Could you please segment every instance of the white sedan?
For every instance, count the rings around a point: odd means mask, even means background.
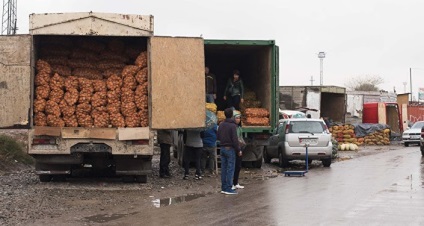
[[[407,147],[411,144],[420,144],[421,133],[421,129],[424,125],[424,121],[416,121],[411,128],[403,132],[402,137],[402,143],[403,143],[405,147]]]

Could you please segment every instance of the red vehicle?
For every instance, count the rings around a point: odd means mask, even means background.
[[[374,102],[372,103],[364,103],[363,108],[363,112],[362,123],[376,123],[385,124],[389,125],[392,131],[398,133],[403,133],[402,114],[401,110],[398,104],[394,102],[382,103]]]

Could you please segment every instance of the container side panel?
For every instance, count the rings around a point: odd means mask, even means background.
[[[31,37],[27,35],[23,36],[0,36],[0,116],[0,128],[4,128],[18,126],[29,126],[29,114],[31,102],[30,98],[31,92],[31,70],[30,61],[31,41]]]
[[[149,53],[150,63],[150,79],[151,83],[150,87],[151,115],[151,128],[156,129],[200,128],[205,126],[205,86],[204,69],[205,65],[204,56],[204,47],[203,40],[199,38],[181,38],[159,37],[154,37],[150,39]]]
[[[306,103],[306,107],[312,109],[320,109],[320,92],[316,90],[308,89],[307,92]],[[313,118],[320,118],[320,111],[309,111],[306,113],[311,114],[312,119]]]
[[[90,12],[88,13],[83,13],[41,14],[30,14],[30,34],[47,35],[45,34],[64,35],[91,35],[114,36],[149,36],[153,34],[153,17],[149,15],[135,15],[123,14],[97,13]]]

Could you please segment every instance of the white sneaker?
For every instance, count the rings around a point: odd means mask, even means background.
[[[233,185],[232,188],[232,190],[236,190],[236,186]]]
[[[232,187],[235,187],[237,189],[244,189],[244,186],[242,186],[239,184],[236,185]]]

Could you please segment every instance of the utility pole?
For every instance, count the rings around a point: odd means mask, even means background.
[[[410,93],[411,97],[410,100],[412,103],[412,93],[413,95],[412,90],[412,68],[409,68],[410,80]]]
[[[323,86],[323,61],[325,57],[325,52],[320,52],[318,53],[318,57],[320,60],[320,86]]]
[[[312,78],[314,77],[312,75],[310,80],[311,82],[311,86],[313,86],[313,82],[316,81]]]
[[[1,29],[1,35],[15,35],[17,30],[17,0],[3,0],[2,22]]]

